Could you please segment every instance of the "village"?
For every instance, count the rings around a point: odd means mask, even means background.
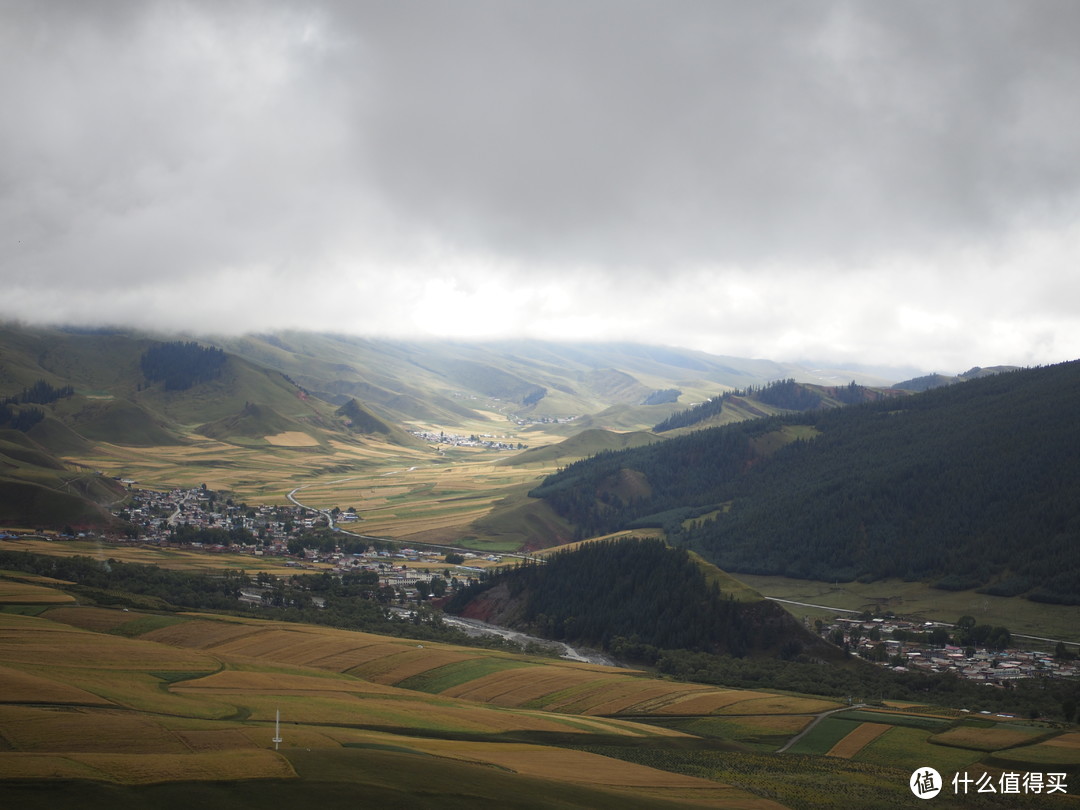
[[[135,537],[128,538],[141,544],[188,547],[210,553],[234,553],[283,558],[282,567],[307,572],[328,572],[337,575],[370,571],[378,576],[380,586],[390,586],[401,601],[415,601],[430,595],[432,578],[442,579],[449,587],[466,585],[486,569],[503,562],[501,556],[480,554],[466,550],[414,549],[336,528],[331,532],[327,515],[302,506],[249,506],[232,502],[205,488],[159,491],[131,489],[131,500],[120,516],[133,526]],[[354,508],[342,511],[336,507],[328,512],[336,524],[349,525],[359,521]],[[261,592],[245,593],[243,600],[256,603]]]
[[[1004,688],[1013,680],[1028,678],[1067,678],[1080,676],[1080,665],[1075,654],[1066,652],[1064,644],[1059,644],[1055,652],[1017,648],[1010,645],[1010,636],[1004,628],[994,628],[995,646],[953,643],[965,628],[934,622],[908,620],[889,615],[883,617],[864,614],[858,617],[838,617],[829,624],[815,622],[814,629],[826,639],[870,661],[900,672],[913,671],[952,673],[961,678]]]
[[[527,449],[527,445],[518,442],[506,441],[490,434],[470,434],[469,436],[439,432],[419,430],[409,430],[411,434],[431,444],[467,447],[479,447],[498,450],[522,450]]]

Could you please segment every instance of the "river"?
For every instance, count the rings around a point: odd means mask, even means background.
[[[567,660],[616,667],[623,666],[615,660],[597,651],[575,648],[564,643],[532,636],[512,629],[490,624],[477,620],[445,615],[442,620],[447,624],[460,629],[472,636],[485,634],[498,635],[515,643],[522,644],[534,643],[549,648],[553,648],[559,651],[559,657]]]

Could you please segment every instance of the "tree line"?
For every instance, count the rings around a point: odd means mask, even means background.
[[[38,380],[32,385],[24,388],[20,394],[3,398],[0,402],[0,428],[12,429],[26,432],[45,419],[45,413],[40,407],[15,407],[28,404],[37,405],[45,405],[74,395],[74,388],[70,386],[55,387],[44,380]]]
[[[145,378],[151,382],[163,381],[166,390],[186,390],[196,384],[209,381],[219,376],[226,359],[224,350],[213,347],[204,347],[194,342],[177,341],[158,344],[146,350],[140,360],[140,367]]]

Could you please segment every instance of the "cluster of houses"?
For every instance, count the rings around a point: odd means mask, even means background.
[[[470,447],[479,447],[498,450],[522,450],[527,449],[527,445],[517,442],[507,441],[489,434],[472,434],[468,436],[439,432],[419,430],[410,430],[411,434],[431,444]]]
[[[1002,650],[958,646],[950,643],[933,644],[924,640],[935,627],[947,627],[936,623],[877,617],[872,619],[860,618],[835,618],[832,624],[820,626],[820,633],[835,641],[840,641],[857,654],[898,671],[952,672],[965,679],[997,685],[1016,679],[1041,677],[1060,678],[1080,676],[1080,661],[1059,659],[1049,652],[1009,648]]]
[[[380,585],[389,586],[408,600],[416,600],[418,582],[450,572],[449,581],[456,579],[463,585],[476,578],[483,568],[503,561],[499,556],[460,551],[461,563],[445,563],[446,552],[408,548],[371,548],[354,554],[341,549],[325,550],[306,548],[290,555],[288,541],[306,529],[314,528],[322,518],[320,514],[299,506],[249,506],[223,501],[212,491],[195,487],[161,492],[131,489],[131,498],[122,515],[139,529],[139,542],[174,546],[178,541],[170,529],[181,524],[194,529],[245,529],[251,541],[226,544],[191,541],[188,545],[209,552],[249,553],[255,556],[286,556],[283,567],[345,574],[368,571],[377,573]],[[242,595],[242,600],[256,604],[262,603],[263,589],[251,588]],[[335,522],[348,524],[356,519],[355,512],[346,511],[336,515]]]
[[[310,510],[295,506],[248,506],[221,499],[213,491],[201,488],[175,489],[163,492],[130,489],[131,498],[120,514],[138,529],[140,542],[167,544],[171,542],[173,526],[184,525],[196,529],[244,529],[252,536],[253,542],[232,544],[231,551],[246,551],[260,556],[264,554],[287,553],[286,543],[290,537],[306,528],[312,528],[320,516]],[[211,550],[224,550],[226,545],[195,542],[191,544]]]

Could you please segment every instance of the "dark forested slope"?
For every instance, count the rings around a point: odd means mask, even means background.
[[[723,593],[707,576],[701,564],[683,549],[673,549],[657,539],[626,539],[588,543],[573,549],[554,553],[545,563],[520,566],[458,593],[447,610],[525,629],[544,637],[600,647],[616,655],[654,662],[661,650],[684,650],[737,655],[760,654],[838,656],[838,651],[811,634],[772,601],[740,602]]]
[[[673,536],[726,570],[829,580],[894,576],[934,580],[943,588],[985,587],[992,592],[1066,603],[1080,602],[1080,370],[1078,362],[997,375],[906,397],[831,411],[818,411],[703,431],[641,449],[605,455],[570,466],[533,491],[586,532],[610,531],[645,521],[664,525]],[[637,483],[633,497],[619,497],[612,485],[630,475]]]

